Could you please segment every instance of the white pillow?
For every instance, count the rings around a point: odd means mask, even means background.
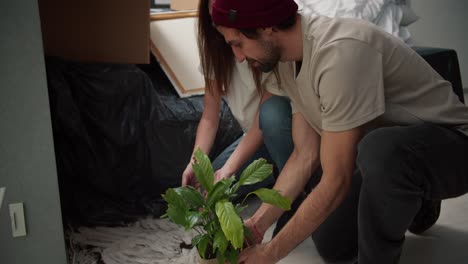
[[[358,18],[373,22],[378,16],[384,6],[388,3],[395,0],[294,0],[298,3],[299,7],[304,14],[317,14],[330,17],[347,17]]]
[[[403,13],[401,6],[405,5],[407,0],[295,0],[298,4],[302,14],[322,15],[332,17],[350,17],[363,19],[373,23],[390,33],[406,42],[406,39],[403,39],[399,31]]]
[[[400,22],[400,26],[406,27],[413,23],[417,21],[420,17],[416,15],[413,9],[412,9],[410,0],[397,0],[397,3],[400,7],[402,11],[402,18]]]

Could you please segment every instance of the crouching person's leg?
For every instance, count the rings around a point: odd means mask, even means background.
[[[237,196],[232,200],[235,202],[240,202],[244,199],[247,194],[260,188],[268,187],[269,188],[273,185],[275,180],[273,175],[272,175],[261,182],[251,185],[245,185],[241,186],[237,192]],[[225,149],[213,160],[212,165],[215,171],[216,171],[222,168],[239,144],[243,137],[242,135],[240,138],[235,141]],[[248,165],[250,165],[254,161],[260,158],[265,158],[268,162],[272,162],[272,161],[265,146],[263,144],[238,170],[234,173],[237,179],[239,179],[242,173]]]
[[[438,200],[458,196],[468,191],[468,166],[464,160],[468,153],[468,138],[450,129],[432,125],[419,125],[417,126],[382,128],[372,132],[363,138],[359,146],[357,163],[363,178],[359,207],[359,255],[358,264],[383,263],[398,263],[405,237],[405,233],[419,210],[424,199],[431,199]]]
[[[292,137],[292,116],[289,98],[278,96],[272,96],[261,105],[259,113],[259,126],[262,132],[264,143],[277,168],[280,173],[292,152],[294,147]],[[287,211],[278,219],[275,230],[273,232],[274,237],[290,219],[304,199],[302,195],[293,202],[291,210]]]
[[[292,139],[292,116],[289,98],[278,96],[273,96],[268,99],[260,106],[259,115],[259,126],[262,132],[263,140],[266,147],[279,172],[281,171],[292,152],[294,147]]]
[[[213,160],[212,164],[214,171],[221,169],[227,161],[239,144],[242,138],[242,136],[241,136],[233,142],[226,148]]]
[[[289,99],[285,97],[272,96],[261,105],[259,111],[259,125],[262,130],[264,143],[235,174],[239,177],[245,168],[256,159],[263,158],[275,164],[277,171],[280,171],[289,157],[293,149],[291,130],[291,111]],[[223,167],[223,166],[239,144],[242,138],[241,137],[224,150],[213,162],[213,167],[215,171]],[[241,199],[250,192],[262,187],[271,187],[276,179],[272,176],[265,180],[254,185],[242,186],[239,190],[237,199]]]

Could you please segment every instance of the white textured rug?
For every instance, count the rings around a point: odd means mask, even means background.
[[[186,232],[184,229],[172,223],[167,219],[158,219],[148,218],[136,222],[126,227],[102,227],[90,228],[84,227],[80,228],[76,231],[71,231],[67,233],[69,244],[69,256],[70,264],[92,264],[96,263],[115,264],[156,264],[163,263],[188,264],[195,263],[195,249],[181,249],[181,243],[190,244],[193,233]]]

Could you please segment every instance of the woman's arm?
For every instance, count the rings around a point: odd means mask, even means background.
[[[213,92],[206,90],[204,97],[204,108],[201,119],[198,126],[196,136],[193,153],[198,147],[205,153],[209,153],[213,145],[218,128],[219,124],[219,114],[221,103],[221,95],[217,86],[214,80],[213,82]],[[191,159],[183,173],[182,178],[182,186],[189,185],[196,185],[195,179],[191,164]]]

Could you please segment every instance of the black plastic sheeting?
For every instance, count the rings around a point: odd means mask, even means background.
[[[181,175],[190,158],[198,125],[203,109],[203,96],[179,98],[157,63],[152,59],[151,65],[132,65],[85,63],[72,62],[53,57],[46,57],[46,64],[56,157],[63,214],[66,222],[84,225],[118,225],[134,220],[143,215],[160,216],[164,206],[160,196],[167,188],[180,185]],[[211,156],[213,158],[243,133],[233,117],[226,104],[223,103],[220,126]]]

